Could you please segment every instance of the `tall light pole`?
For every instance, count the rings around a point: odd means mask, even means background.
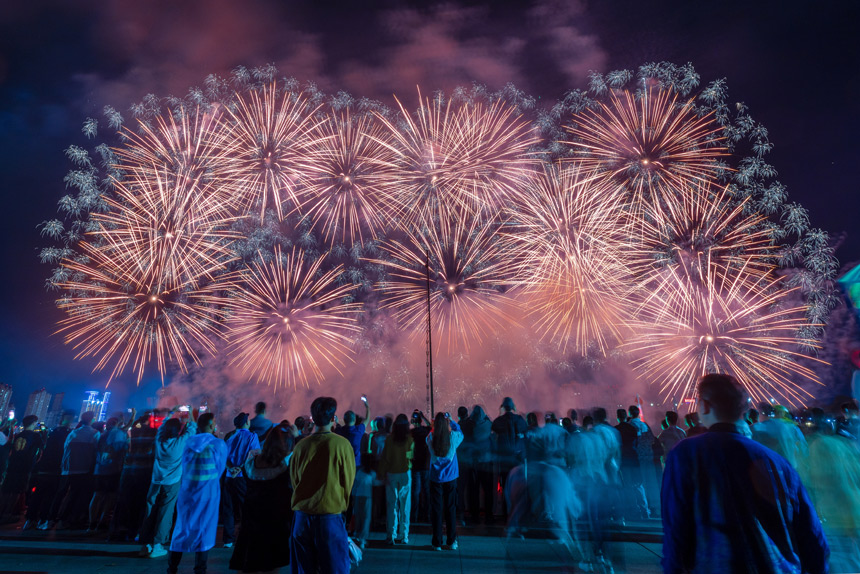
[[[429,250],[426,254],[425,268],[426,278],[427,314],[427,337],[426,354],[427,358],[426,362],[427,370],[427,400],[431,419],[435,418],[434,399],[432,353],[432,332],[431,309],[431,292],[430,269],[430,257]]]

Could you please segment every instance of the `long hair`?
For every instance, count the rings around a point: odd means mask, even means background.
[[[445,457],[449,453],[451,442],[451,433],[448,419],[443,412],[438,412],[435,417],[432,432],[433,433],[432,446],[434,454],[438,457]]]
[[[394,421],[392,429],[392,437],[393,441],[399,444],[404,443],[409,435],[410,427],[408,417],[404,414],[399,414]]]
[[[263,446],[262,451],[258,456],[257,460],[262,468],[273,468],[283,463],[288,453],[288,450],[285,438],[287,433],[280,426],[272,428]]]

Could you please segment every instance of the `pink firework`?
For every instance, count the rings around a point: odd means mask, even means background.
[[[532,188],[516,199],[511,217],[516,223],[504,234],[517,258],[517,275],[527,315],[543,338],[556,342],[561,349],[586,353],[593,344],[604,354],[621,338],[629,303],[629,272],[626,262],[629,251],[627,222],[623,216],[621,197],[595,174],[586,172],[578,167],[547,166]]]
[[[649,87],[640,92],[610,93],[609,102],[575,115],[567,129],[573,137],[572,146],[575,159],[586,169],[598,173],[610,183],[626,185],[633,195],[634,202],[660,197],[702,182],[715,181],[725,168],[717,161],[728,154],[721,132],[722,128],[713,118],[712,114],[699,115],[692,100],[678,103],[677,96],[659,88]]]
[[[403,239],[388,239],[379,246],[386,257],[370,262],[383,265],[389,277],[378,286],[383,294],[382,308],[392,310],[394,315],[413,336],[420,337],[427,330],[427,284],[429,271],[431,324],[435,341],[444,341],[444,348],[450,353],[457,349],[467,349],[492,333],[506,328],[514,322],[511,312],[515,305],[508,292],[512,285],[511,258],[497,236],[497,226],[485,223],[476,217],[463,214],[446,225],[437,224],[420,232],[408,232]],[[438,354],[443,345],[437,345]]]
[[[281,219],[297,207],[296,189],[300,174],[298,167],[307,147],[313,145],[308,140],[308,132],[315,126],[314,111],[303,94],[279,89],[276,81],[238,96],[235,106],[229,108],[221,126],[225,142],[223,152],[225,176],[223,183],[232,196],[236,198],[243,210],[259,209],[261,222],[267,209],[273,208]]]
[[[384,116],[378,116],[390,132],[395,144],[390,149],[396,154],[392,162],[385,164],[395,169],[390,184],[394,197],[391,206],[393,216],[403,221],[405,226],[428,225],[433,221],[448,222],[454,212],[465,213],[498,212],[510,196],[516,194],[533,176],[540,163],[540,158],[531,148],[539,141],[535,129],[520,117],[512,107],[500,102],[488,104],[442,102],[440,98],[422,100],[419,92],[420,107],[415,114],[410,114],[399,101],[402,127]],[[382,145],[392,145],[381,140]]]
[[[305,154],[298,163],[302,176],[297,200],[302,213],[311,219],[329,246],[336,241],[354,243],[377,238],[391,223],[385,218],[386,208],[395,201],[391,184],[395,154],[392,150],[393,138],[374,116],[366,114],[353,115],[348,110],[340,114],[330,113],[311,130]]]
[[[357,319],[362,307],[358,303],[345,301],[357,286],[341,282],[343,271],[342,265],[323,272],[324,256],[312,261],[307,261],[303,251],[294,248],[287,256],[277,249],[271,262],[252,262],[232,284],[232,292],[224,301],[229,314],[226,323],[230,354],[233,362],[250,379],[277,387],[294,387],[324,380],[324,368],[331,368],[338,372],[350,355],[352,339],[359,330]]]

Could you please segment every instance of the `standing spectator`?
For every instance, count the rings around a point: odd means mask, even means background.
[[[231,548],[235,540],[235,530],[236,516],[241,522],[241,514],[244,503],[247,486],[242,468],[250,453],[260,449],[260,443],[257,435],[250,431],[249,413],[241,413],[232,420],[236,429],[226,441],[227,451],[227,468],[224,480],[224,492],[222,492],[222,512],[223,528],[222,535],[225,548]]]
[[[698,412],[693,411],[685,415],[686,433],[687,437],[696,436],[707,432],[707,427],[701,424]]]
[[[414,449],[414,441],[410,435],[409,421],[405,414],[399,414],[394,422],[392,433],[385,444],[378,469],[379,480],[384,482],[386,486],[387,516],[388,535],[386,539],[386,544],[409,544],[409,535],[411,480],[410,472]]]
[[[93,532],[103,527],[107,528],[110,524],[107,520],[113,512],[117,502],[117,496],[124,459],[128,448],[128,435],[121,425],[121,418],[113,416],[106,423],[104,432],[100,433],[97,448],[97,455],[94,476],[94,494],[89,509],[89,531]]]
[[[80,426],[69,434],[65,442],[63,455],[62,472],[68,483],[68,491],[59,513],[61,522],[60,528],[68,527],[77,528],[86,524],[87,507],[93,493],[93,478],[99,434],[92,426],[94,412],[86,412],[81,415]]]
[[[146,498],[151,482],[155,453],[155,439],[157,432],[156,421],[157,411],[151,411],[145,413],[133,423],[130,432],[129,449],[121,475],[119,497],[116,511],[111,525],[112,537],[131,541],[136,538],[146,510]]]
[[[71,432],[71,424],[75,416],[75,411],[67,410],[62,413],[60,422],[48,435],[44,450],[36,466],[35,490],[27,510],[25,530],[34,526],[40,530],[48,530],[50,523],[55,520],[64,494],[60,489],[61,484],[63,452],[66,439]]]
[[[571,433],[578,432],[583,429],[577,425],[578,413],[576,409],[570,409],[568,413],[568,417],[570,421],[570,425],[564,430],[566,430]]]
[[[348,574],[350,565],[349,544],[342,514],[346,510],[355,475],[355,458],[350,442],[330,431],[334,423],[337,406],[335,399],[330,397],[319,397],[311,404],[311,413],[315,426],[315,432],[304,439],[296,446],[290,462],[290,475],[293,486],[292,508],[294,512],[294,522],[290,541],[292,574],[298,574],[324,572],[328,574]]]
[[[470,416],[461,425],[461,429],[464,435],[464,440],[460,450],[468,446],[473,463],[468,476],[460,476],[460,480],[466,482],[467,499],[469,503],[470,520],[476,524],[480,518],[480,508],[481,494],[483,494],[484,520],[488,524],[493,523],[493,507],[494,497],[491,440],[491,428],[492,424],[481,406],[475,405]]]
[[[30,477],[43,445],[41,436],[35,430],[38,420],[37,415],[27,415],[22,422],[22,430],[11,438],[10,442],[11,446],[8,458],[5,476],[0,487],[0,518],[7,522],[17,522],[20,514],[20,499],[27,489],[30,482]]]
[[[744,390],[732,376],[709,373],[701,378],[698,389],[702,420],[710,432],[682,441],[668,455],[662,491],[664,541],[663,546],[663,568],[667,574],[686,572],[798,572],[814,574],[827,572],[828,547],[817,515],[797,473],[784,458],[740,434],[737,425],[745,424],[742,418],[746,400]]]
[[[687,437],[685,431],[677,426],[678,418],[678,413],[673,411],[667,411],[665,415],[666,429],[662,431],[658,438],[663,450],[664,457],[668,456],[668,452],[678,444],[682,440]]]
[[[608,529],[613,493],[619,482],[621,437],[619,432],[608,423],[606,410],[598,407],[593,413],[594,426],[590,434],[596,445],[596,459],[593,463],[594,472],[591,487],[587,494],[587,512],[593,544],[594,561],[602,568],[594,568],[595,571],[612,571],[604,552],[604,547]]]
[[[372,508],[373,487],[381,485],[381,482],[377,480],[377,476],[370,457],[363,457],[361,466],[356,473],[350,499],[354,501],[354,510],[355,538],[360,548],[364,549],[369,536]]]
[[[458,546],[456,527],[456,504],[458,469],[456,450],[463,440],[463,434],[458,424],[449,418],[447,414],[439,412],[434,419],[433,429],[426,439],[430,451],[431,459],[430,475],[432,538],[431,544],[434,550],[442,550],[442,525],[444,517],[447,535],[445,549],[457,550]]]
[[[170,547],[167,574],[176,574],[183,552],[195,552],[194,574],[205,574],[207,569],[208,552],[215,544],[218,521],[220,494],[220,478],[224,471],[227,455],[227,445],[215,435],[217,431],[214,414],[208,412],[198,417],[198,433],[188,439],[182,458],[182,480],[176,506],[176,522]]]
[[[524,455],[524,439],[527,428],[526,421],[517,413],[513,398],[505,397],[500,407],[500,416],[493,421],[491,427],[494,444],[493,451],[500,484],[503,492],[505,490],[506,482],[510,470],[522,462]],[[506,499],[502,498],[502,518],[506,521],[508,512]]]
[[[344,426],[338,428],[335,432],[349,441],[355,454],[355,462],[356,468],[360,468],[362,457],[361,446],[362,440],[365,435],[365,426],[364,421],[369,420],[370,414],[370,408],[366,397],[361,397],[365,407],[365,415],[363,419],[359,418],[354,411],[350,410],[346,411],[343,416]],[[345,514],[345,519],[348,526],[351,522],[354,505],[354,501],[351,495],[348,508]]]
[[[640,474],[646,499],[647,509],[646,517],[659,515],[659,496],[660,488],[658,484],[658,470],[657,465],[659,461],[661,448],[649,425],[640,419],[640,408],[636,405],[631,405],[628,410],[629,416],[628,422],[637,429],[637,435],[635,443],[636,452],[639,459]]]
[[[561,425],[554,413],[548,412],[545,416],[545,426],[541,429],[543,456],[542,461],[562,468],[566,466],[566,459],[565,455],[567,439],[570,435]]]
[[[794,468],[805,467],[808,456],[808,446],[805,438],[799,428],[790,417],[785,407],[777,406],[770,410],[770,417],[757,424],[751,429],[753,439],[785,457]]]
[[[344,425],[338,428],[336,433],[348,440],[353,448],[355,455],[356,468],[360,465],[362,452],[361,446],[362,440],[365,435],[366,429],[364,422],[369,420],[371,411],[367,400],[363,399],[365,410],[365,414],[364,418],[359,418],[354,411],[350,410],[346,411],[343,416],[343,421]]]
[[[809,472],[803,482],[821,519],[827,542],[831,550],[830,567],[832,572],[860,572],[860,457],[851,438],[834,433],[834,428],[820,409],[814,409],[812,415],[813,431],[809,437]]]
[[[246,572],[274,572],[290,563],[290,548],[284,542],[289,538],[292,519],[291,501],[292,493],[290,482],[288,462],[289,448],[292,442],[289,432],[278,426],[269,431],[261,453],[248,458],[243,467],[247,487],[242,524],[229,565],[231,569]]]
[[[458,473],[461,480],[458,480],[457,505],[457,517],[459,522],[464,525],[463,516],[466,509],[466,477],[469,476],[473,463],[473,454],[466,444],[464,439],[464,443],[459,450],[458,455]],[[466,406],[460,406],[457,410],[457,423],[462,427],[464,421],[468,420],[469,412]]]
[[[268,418],[266,418],[267,407],[266,403],[261,401],[255,405],[255,416],[250,421],[249,431],[257,435],[259,441],[263,441],[266,437],[267,434],[274,425]]]
[[[197,411],[192,411],[192,419],[187,422],[183,428],[182,421],[176,418],[169,418],[174,414],[172,410],[157,431],[155,442],[155,455],[151,483],[147,494],[145,515],[140,531],[139,541],[142,545],[140,555],[155,558],[166,555],[167,551],[163,546],[168,540],[173,522],[177,497],[180,489],[182,474],[182,459],[188,440],[197,434]]]
[[[626,518],[646,519],[651,517],[643,484],[640,465],[640,459],[636,447],[639,430],[633,425],[627,421],[628,413],[625,409],[616,409],[618,424],[614,427],[620,433],[621,445],[620,451],[621,459],[622,497],[623,513]]]
[[[412,468],[412,499],[411,504],[412,522],[429,522],[429,482],[430,452],[425,440],[430,431],[430,423],[421,411],[416,409],[413,413],[410,421],[412,426],[411,433],[414,444],[414,454]]]

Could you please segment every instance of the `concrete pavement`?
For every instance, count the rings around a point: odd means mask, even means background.
[[[410,546],[384,546],[381,533],[374,533],[357,572],[410,574],[469,573],[493,574],[570,573],[587,571],[579,566],[579,556],[572,556],[562,544],[541,537],[540,533],[532,533],[524,539],[506,539],[501,534],[501,529],[469,528],[460,529],[459,550],[438,552],[429,549],[430,537],[427,526],[418,524],[412,529]],[[105,542],[100,537],[88,536],[79,531],[20,531],[20,524],[0,529],[0,572],[12,574],[56,573],[61,574],[145,574],[166,572],[166,559],[137,558],[138,545]],[[660,572],[659,522],[632,525],[624,531],[614,531],[606,550],[616,573],[643,574]],[[210,552],[209,569],[210,574],[226,574],[232,549],[215,548]],[[194,559],[189,555],[184,558],[180,571],[191,573]]]

